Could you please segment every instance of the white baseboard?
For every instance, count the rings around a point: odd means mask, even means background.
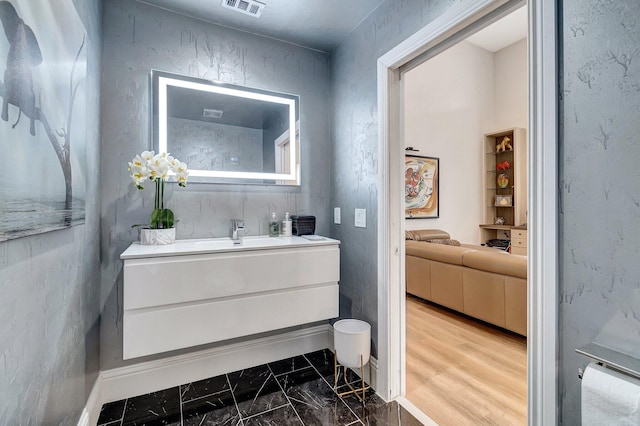
[[[109,402],[144,394],[246,368],[326,348],[329,344],[329,324],[321,325],[270,336],[187,354],[180,355],[104,371],[101,373],[103,380],[102,403]]]
[[[103,380],[101,372],[99,373],[93,385],[85,406],[78,422],[78,426],[95,426],[97,423],[103,402],[102,398]]]
[[[412,403],[404,397],[400,397],[396,398],[396,401],[411,414],[419,421],[424,425],[429,426],[438,426],[438,424],[429,417]]]
[[[205,350],[103,371],[98,375],[77,426],[96,426],[102,404],[144,394],[246,368],[327,348],[333,350],[333,328],[329,323],[267,337]],[[371,356],[371,377],[369,377],[369,368],[365,366],[365,379],[375,390],[377,382],[377,360]]]

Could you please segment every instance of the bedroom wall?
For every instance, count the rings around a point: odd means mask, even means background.
[[[0,425],[69,425],[77,423],[99,370],[99,295],[100,283],[99,270],[99,232],[100,214],[99,177],[101,42],[101,2],[97,0],[77,0],[69,3],[71,9],[75,8],[86,29],[87,73],[85,84],[87,94],[86,113],[86,162],[89,172],[86,182],[85,224],[66,229],[8,241],[0,243],[0,339],[2,350],[0,358]],[[34,5],[30,0],[12,1],[19,13],[21,8]],[[44,22],[28,22],[39,38]],[[64,23],[51,19],[46,24],[63,27]],[[44,8],[43,15],[49,16]]]
[[[494,86],[496,90],[494,97],[495,101],[495,117],[492,131],[514,127],[528,128],[528,77],[527,39],[523,39],[494,53]]]
[[[118,256],[139,236],[132,224],[147,223],[153,201],[151,185],[143,191],[136,190],[128,178],[127,163],[133,156],[149,147],[149,73],[151,69],[190,75],[299,95],[301,99],[300,117],[302,185],[298,187],[277,187],[242,185],[191,184],[184,188],[172,188],[167,202],[180,221],[177,227],[177,238],[199,238],[229,236],[231,218],[244,218],[248,235],[266,234],[269,214],[275,210],[281,218],[287,210],[293,214],[311,214],[317,217],[317,233],[327,235],[329,231],[330,152],[329,85],[329,55],[312,50],[216,25],[131,0],[104,0],[104,42],[103,117],[104,129],[102,147],[102,302],[104,306],[101,331],[101,368],[107,369],[150,359],[143,358],[122,362],[122,262]]]
[[[482,189],[482,156],[483,152],[482,135],[493,129],[494,113],[494,54],[467,42],[462,42],[404,74],[404,128],[405,146],[412,146],[421,151],[415,155],[440,157],[440,174],[439,191],[440,217],[436,219],[409,219],[404,221],[407,230],[430,228],[443,229],[450,233],[452,238],[468,243],[480,243],[480,235],[478,224],[483,222]]]
[[[453,238],[468,243],[479,244],[481,239],[478,224],[484,222],[482,200],[482,134],[512,127],[527,127],[528,116],[527,43],[524,39],[494,53],[467,42],[456,45],[434,58],[408,72],[404,81],[405,146],[414,146],[422,151],[417,154],[440,157],[441,167],[440,194],[441,214],[439,219],[414,219],[404,220],[406,229],[434,228],[447,230]]]

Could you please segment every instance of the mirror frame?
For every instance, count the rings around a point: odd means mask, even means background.
[[[157,152],[169,152],[168,141],[168,122],[167,91],[169,86],[195,90],[286,105],[289,109],[289,139],[292,143],[289,156],[290,173],[247,172],[221,171],[203,170],[189,168],[189,178],[195,178],[195,183],[219,183],[246,184],[250,183],[281,186],[286,185],[300,186],[300,171],[297,160],[297,154],[299,150],[299,124],[297,118],[297,114],[299,110],[299,96],[214,81],[156,70],[151,70],[152,124],[152,145]]]

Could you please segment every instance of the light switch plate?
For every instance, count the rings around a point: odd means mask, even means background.
[[[334,224],[341,224],[341,211],[340,207],[335,207],[334,210]]]
[[[355,227],[366,228],[366,209],[355,209]]]

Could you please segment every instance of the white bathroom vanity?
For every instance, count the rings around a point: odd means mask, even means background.
[[[230,238],[220,238],[196,240],[178,240],[173,244],[161,246],[147,246],[134,243],[120,256],[124,261],[123,359],[127,359],[236,338],[338,317],[339,280],[340,262],[339,241],[327,238],[311,241],[301,237],[244,237],[241,245],[234,245]]]

